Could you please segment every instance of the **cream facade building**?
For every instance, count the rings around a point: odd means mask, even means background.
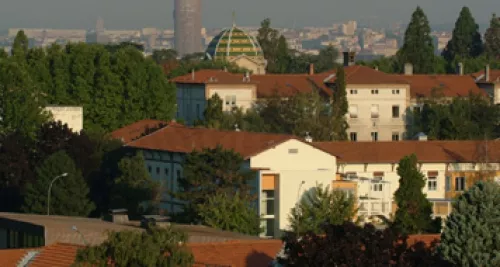
[[[80,132],[83,128],[83,107],[73,106],[48,106],[44,109],[51,114],[53,121],[60,121],[64,124],[67,124],[69,129],[75,132]]]
[[[500,70],[492,69],[491,70],[488,64],[483,71],[473,74],[472,76],[479,87],[485,91],[493,100],[493,104],[500,104]]]

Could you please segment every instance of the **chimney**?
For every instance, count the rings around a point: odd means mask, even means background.
[[[236,132],[240,132],[240,130],[237,123],[236,125],[235,123],[234,127]]]
[[[228,72],[227,66],[224,66],[223,70],[224,72]]]
[[[108,216],[105,217],[105,220],[111,222],[119,224],[125,224],[129,222],[128,211],[127,209],[110,209],[108,212]]]
[[[413,65],[410,63],[405,63],[404,68],[404,74],[407,75],[413,75]]]
[[[311,143],[312,143],[313,139],[310,135],[309,132],[306,132],[305,141]]]
[[[376,66],[373,68],[377,71],[380,69],[378,68],[380,67]]]
[[[192,71],[191,76],[193,77],[191,77],[194,82],[195,78],[195,71],[193,68]]]
[[[353,66],[355,63],[355,52],[343,52],[344,66],[345,67],[349,66]]]
[[[464,74],[464,67],[462,62],[459,62],[457,66],[457,74],[461,76]]]
[[[488,82],[490,81],[490,67],[488,63],[485,67],[485,81]]]
[[[416,139],[419,141],[426,141],[428,140],[428,136],[425,133],[421,132],[416,135]]]
[[[309,68],[309,75],[314,75],[314,64],[312,63],[310,63]]]

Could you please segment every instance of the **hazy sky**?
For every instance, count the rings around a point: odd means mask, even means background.
[[[236,10],[237,24],[244,26],[251,25],[258,25],[263,18],[270,17],[275,26],[292,26],[295,21],[296,26],[326,26],[338,21],[353,19],[361,21],[368,19],[373,19],[379,22],[391,23],[400,21],[406,23],[410,18],[412,12],[418,4],[424,9],[432,24],[450,23],[454,22],[462,6],[467,5],[471,8],[472,12],[478,23],[484,23],[488,22],[493,11],[500,13],[500,0],[346,0],[342,1],[338,0],[203,0],[203,24],[207,27],[222,27],[231,25],[232,10]],[[64,28],[93,28],[98,16],[103,16],[106,28],[132,28],[153,27],[168,28],[173,26],[173,0],[0,0],[0,29],[6,29],[10,27],[41,27]]]

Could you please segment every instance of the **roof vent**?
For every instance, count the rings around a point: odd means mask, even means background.
[[[306,132],[305,141],[310,143],[314,140],[313,139],[310,135],[309,132]]]
[[[416,140],[421,141],[426,141],[428,140],[428,136],[425,133],[421,132],[419,133],[415,136],[415,138]]]
[[[108,214],[105,218],[106,221],[109,221],[114,223],[125,224],[129,222],[128,211],[127,209],[110,209]]]
[[[410,63],[405,63],[404,68],[404,74],[407,75],[413,75],[413,65]]]
[[[236,125],[235,123],[234,127],[236,132],[240,132],[240,130],[237,123]]]

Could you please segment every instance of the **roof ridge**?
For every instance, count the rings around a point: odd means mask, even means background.
[[[278,239],[265,239],[245,240],[237,239],[235,240],[228,240],[220,242],[204,242],[206,243],[200,242],[192,243],[188,243],[186,244],[190,247],[200,247],[214,245],[218,246],[225,245],[249,244],[269,244],[282,243],[284,242]]]
[[[186,127],[174,121],[172,124],[172,121],[165,126],[153,132],[135,139],[135,140],[132,141],[124,145],[124,146],[128,146],[135,142],[140,140],[146,137],[148,137],[160,132],[166,129],[166,128],[173,127],[184,128],[188,128],[190,127]]]

